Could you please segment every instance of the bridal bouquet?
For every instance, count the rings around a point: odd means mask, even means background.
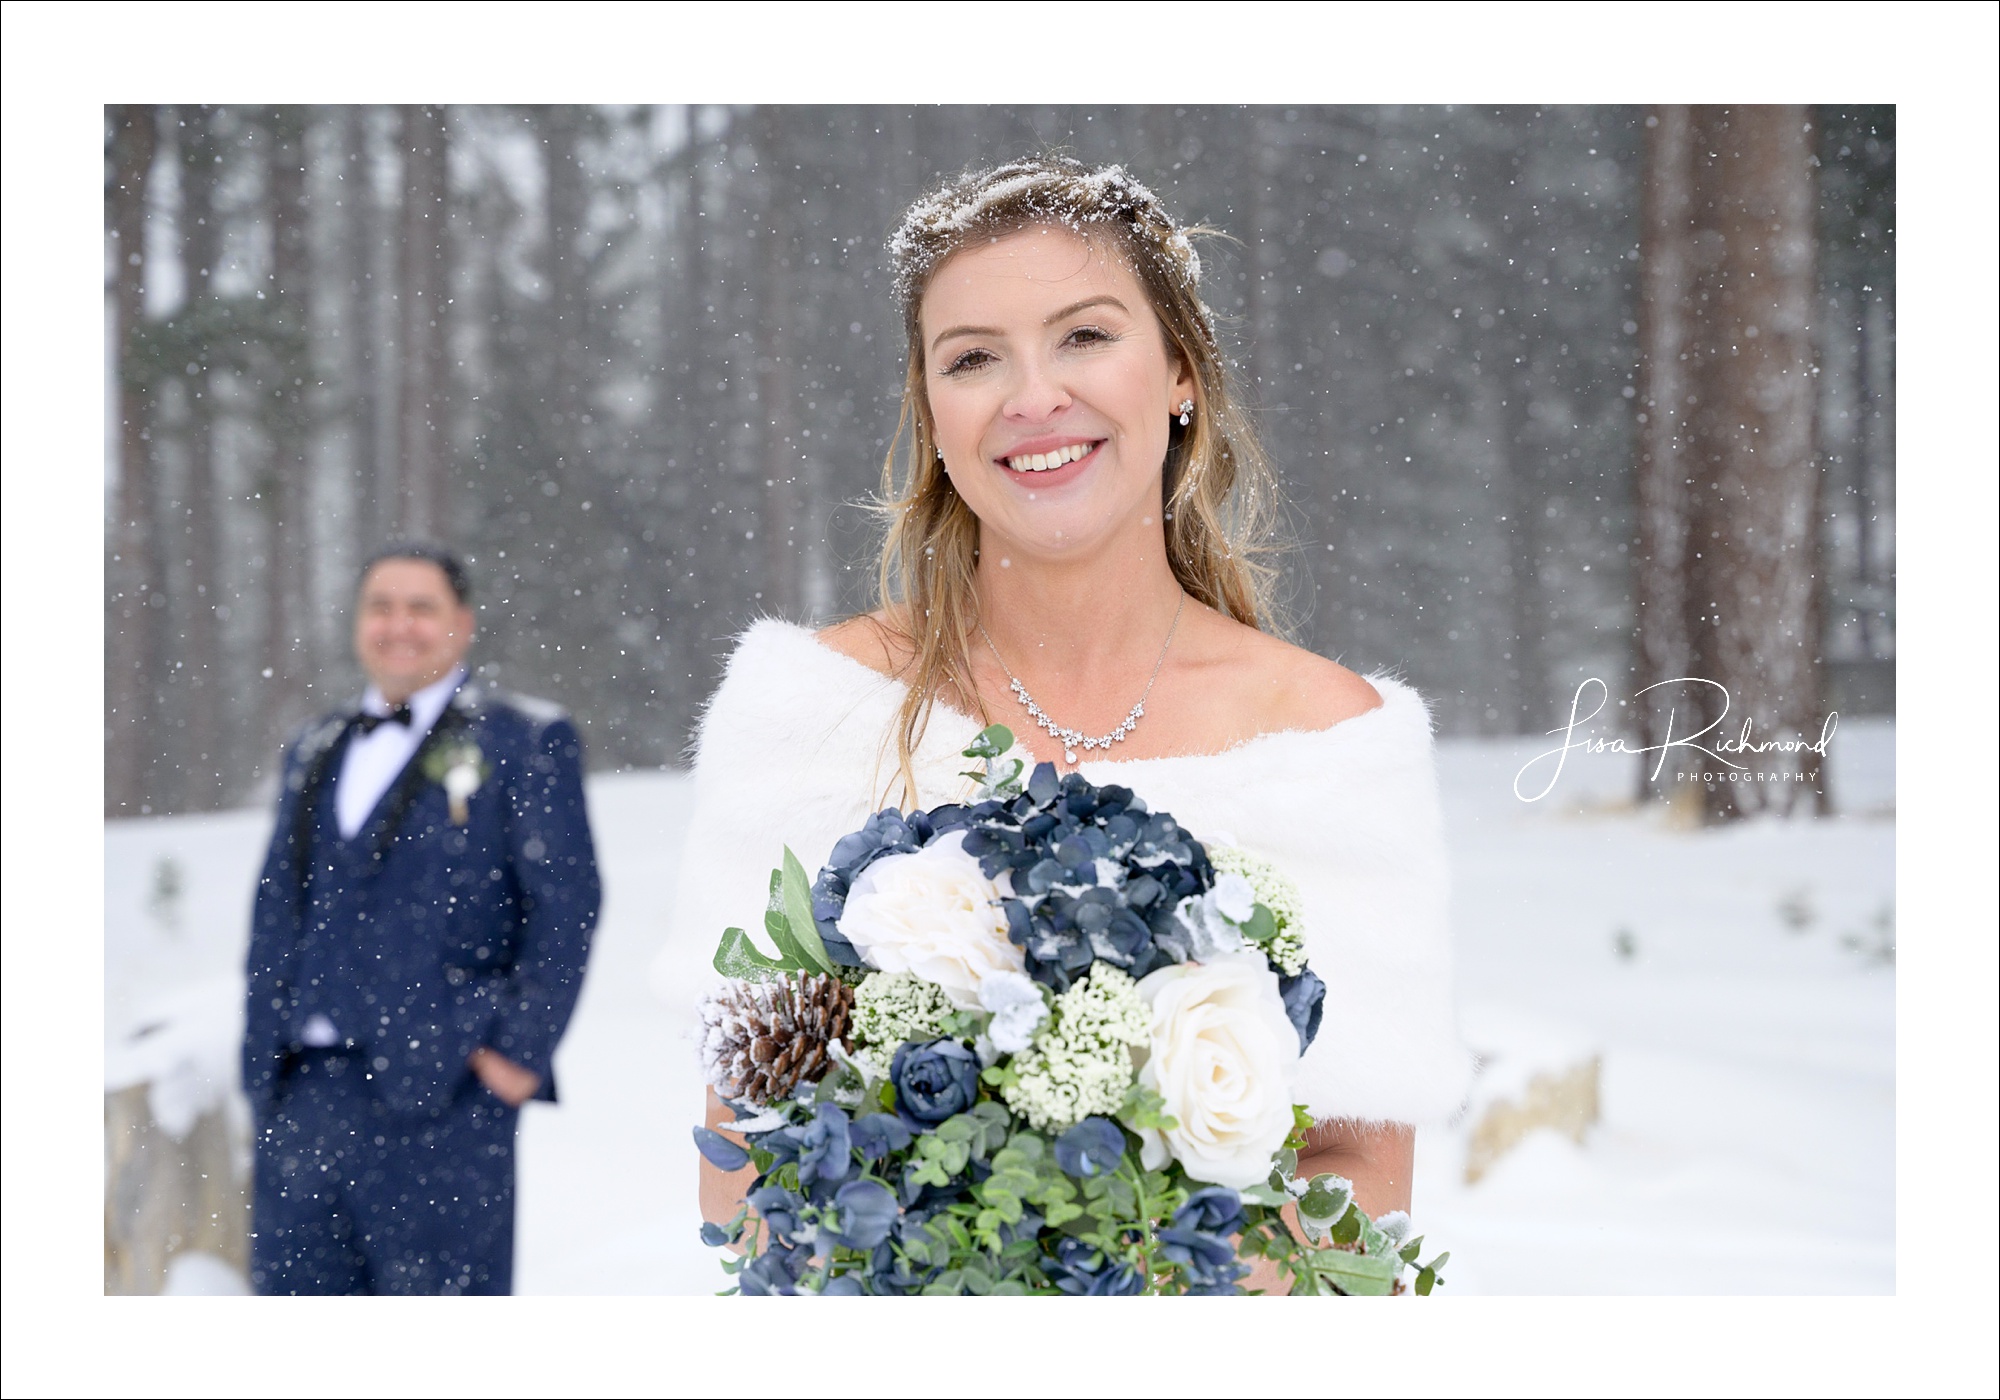
[[[1290,1096],[1296,1065],[1318,1029],[1327,988],[1305,961],[1298,891],[1276,868],[1244,852],[1207,848],[1128,789],[1039,766],[1024,781],[1008,730],[994,725],[965,750],[980,788],[971,802],[906,813],[887,809],[838,842],[813,883],[789,848],[772,878],[765,924],[775,956],[737,928],[724,933],[714,964],[730,981],[702,1003],[704,1070],[747,1146],[696,1127],[696,1145],[717,1168],[758,1173],[733,1220],[702,1227],[705,1242],[744,1250],[724,1264],[742,1294],[1236,1294],[1254,1259],[1275,1260],[1294,1294],[1399,1293],[1407,1268],[1426,1295],[1447,1255],[1423,1264],[1402,1211],[1371,1221],[1341,1177],[1295,1175],[1311,1117]],[[1280,1216],[1293,1203],[1305,1241]]]

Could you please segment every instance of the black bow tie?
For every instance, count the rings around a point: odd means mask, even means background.
[[[409,705],[405,703],[397,706],[387,715],[378,715],[363,711],[356,716],[355,723],[360,732],[365,735],[373,732],[376,727],[385,723],[395,723],[407,728],[413,725],[413,715]]]

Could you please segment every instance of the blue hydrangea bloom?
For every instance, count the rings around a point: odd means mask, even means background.
[[[1031,777],[1023,794],[1009,803],[982,803],[967,814],[965,847],[991,879],[1007,871],[1014,894],[1003,902],[1011,940],[1023,949],[1029,975],[1061,992],[1101,959],[1137,978],[1188,955],[1186,933],[1174,911],[1182,899],[1210,889],[1215,876],[1205,850],[1182,830],[1170,815],[1150,812],[1130,790],[1116,785],[1096,786],[1074,773],[1059,778],[1044,764]]]

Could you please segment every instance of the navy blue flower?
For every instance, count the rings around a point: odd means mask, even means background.
[[[1305,1052],[1319,1032],[1323,1014],[1326,989],[1324,982],[1308,966],[1295,976],[1280,977],[1279,989],[1287,1015],[1299,1037],[1301,1055]]]
[[[816,1183],[836,1183],[846,1180],[854,1171],[849,1117],[844,1110],[832,1103],[822,1103],[817,1108],[813,1119],[798,1129],[798,1167],[801,1184],[810,1186]]]
[[[1195,1192],[1158,1234],[1161,1257],[1182,1266],[1193,1294],[1228,1295],[1238,1292],[1237,1281],[1250,1271],[1241,1261],[1230,1237],[1242,1229],[1244,1222],[1241,1199],[1234,1189],[1212,1185]]]
[[[926,1215],[906,1210],[895,1225],[891,1239],[878,1244],[870,1257],[869,1286],[872,1293],[892,1296],[916,1293],[941,1271],[941,1267],[919,1267],[896,1247],[896,1242],[907,1241],[922,1233]]]
[[[872,1163],[892,1152],[907,1148],[912,1139],[912,1132],[895,1115],[888,1113],[872,1113],[855,1120],[849,1129],[853,1147],[863,1162]]]
[[[805,1203],[801,1195],[780,1186],[772,1185],[759,1188],[748,1195],[745,1201],[764,1223],[773,1238],[781,1242],[793,1240],[799,1232],[801,1225],[800,1213]]]
[[[1053,1257],[1044,1259],[1044,1270],[1064,1293],[1076,1296],[1135,1296],[1143,1292],[1145,1281],[1136,1268],[1127,1262],[1113,1260],[1102,1252],[1073,1237],[1065,1237],[1058,1242]]]
[[[1233,1242],[1225,1236],[1169,1226],[1159,1231],[1160,1256],[1182,1266],[1191,1285],[1190,1292],[1210,1293],[1235,1293],[1235,1281],[1250,1272],[1238,1259]]]
[[[859,1179],[842,1186],[836,1195],[831,1209],[822,1213],[819,1223],[819,1237],[835,1245],[856,1250],[873,1250],[887,1240],[896,1221],[899,1207],[894,1193],[879,1182]]]
[[[973,1052],[954,1039],[939,1039],[928,1042],[903,1042],[896,1051],[890,1067],[890,1077],[895,1089],[897,1115],[910,1130],[920,1133],[971,1107],[976,1098],[980,1064]]]
[[[864,1290],[861,1282],[852,1272],[835,1276],[829,1279],[820,1290],[821,1296],[863,1296]]]
[[[751,1159],[744,1148],[714,1130],[697,1125],[693,1130],[694,1140],[703,1157],[722,1171],[735,1171],[749,1164]]]
[[[738,1276],[739,1287],[744,1296],[797,1295],[800,1291],[797,1283],[811,1267],[811,1253],[806,1248],[775,1242],[768,1250],[746,1265]]]
[[[1124,1154],[1126,1145],[1123,1132],[1115,1122],[1103,1117],[1090,1115],[1064,1133],[1054,1143],[1053,1154],[1058,1167],[1070,1177],[1089,1178],[1114,1170]]]
[[[1176,1228],[1224,1234],[1233,1234],[1243,1229],[1244,1221],[1241,1197],[1235,1189],[1222,1186],[1206,1186],[1194,1192],[1172,1218],[1171,1225]]]

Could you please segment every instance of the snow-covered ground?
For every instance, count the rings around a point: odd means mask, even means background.
[[[1894,1291],[1894,728],[1887,722],[1846,721],[1832,746],[1832,781],[1842,815],[1826,821],[1760,821],[1725,830],[1684,831],[1628,804],[1632,760],[1574,755],[1551,797],[1530,806],[1513,797],[1513,775],[1543,741],[1446,741],[1440,757],[1456,875],[1455,914],[1466,1039],[1491,1061],[1464,1121],[1420,1135],[1414,1212],[1420,1229],[1452,1253],[1452,1293],[1877,1293]],[[661,998],[652,973],[667,933],[690,789],[683,774],[625,773],[593,778],[588,789],[606,888],[605,918],[579,1010],[557,1059],[560,1106],[532,1105],[523,1117],[517,1287],[534,1293],[699,1293],[721,1285],[711,1253],[698,1243],[689,1127],[701,1111],[689,996]],[[233,1081],[240,964],[250,893],[270,818],[256,811],[111,824],[106,831],[106,1087],[151,1080],[156,1118],[185,1125]],[[1533,1132],[1476,1184],[1465,1183],[1466,1138],[1486,1102],[1592,1054],[1601,1058],[1601,1120],[1579,1145],[1549,1129]],[[699,986],[712,937],[670,951],[685,986]],[[228,1291],[216,1268],[185,1265],[169,1281],[189,1291]]]

